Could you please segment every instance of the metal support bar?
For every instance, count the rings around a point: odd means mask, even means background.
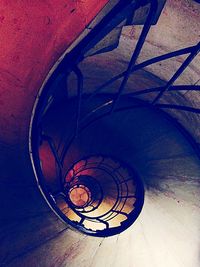
[[[81,108],[81,104],[83,89],[83,75],[80,69],[76,66],[75,66],[73,70],[77,77],[77,84],[78,82],[77,88],[77,92],[78,100],[76,116],[77,116],[76,118],[76,122],[75,137],[78,135],[79,125],[80,116]]]
[[[178,85],[176,86],[172,86],[167,90],[170,91],[200,91],[200,86],[196,85]],[[151,88],[143,90],[139,90],[132,93],[129,93],[128,96],[136,96],[150,93],[157,92],[161,92],[159,91],[163,90],[164,86],[160,86],[162,87]]]
[[[187,106],[176,105],[164,104],[157,104],[154,106],[161,108],[171,109],[175,109],[184,111],[191,112],[196,114],[200,114],[200,109],[196,108],[194,108]]]
[[[197,45],[185,48],[175,51],[159,56],[155,57],[138,64],[132,67],[131,74],[138,70],[148,66],[156,63],[162,61],[175,57],[186,54],[190,53],[195,46]],[[122,72],[122,73],[115,76],[103,84],[99,87],[89,96],[88,101],[92,98],[103,89],[117,80],[121,78],[125,75],[126,72]]]
[[[164,87],[152,102],[152,105],[156,105],[155,104],[163,95],[173,84],[179,77],[184,71],[196,56],[199,53],[200,49],[200,41],[194,48],[190,55],[187,58],[176,72],[172,77],[167,83]]]
[[[124,78],[121,84],[117,95],[114,101],[113,102],[111,110],[111,114],[113,113],[126,85],[128,80],[131,73],[131,71],[136,62],[137,59],[140,53],[144,43],[146,39],[147,34],[148,34],[151,27],[151,23],[154,17],[155,13],[157,9],[157,1],[152,0],[148,16],[145,23],[141,34],[136,46],[126,72],[124,76]]]
[[[43,135],[42,134],[42,139],[47,141],[55,158],[57,163],[59,167],[60,173],[62,170],[62,165],[58,155],[56,151],[55,145],[54,144],[52,140],[49,136]]]

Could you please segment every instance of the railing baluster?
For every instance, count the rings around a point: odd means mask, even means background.
[[[174,83],[184,71],[196,56],[200,51],[200,41],[193,49],[193,50],[189,56],[187,58],[176,72],[172,77],[167,83],[164,87],[152,102],[152,105],[155,105],[163,95]]]
[[[135,49],[133,53],[132,57],[130,61],[127,69],[125,73],[124,78],[121,84],[116,97],[113,102],[111,109],[111,114],[113,113],[121,96],[126,85],[130,75],[133,67],[135,64],[138,57],[140,53],[147,36],[151,27],[151,24],[155,15],[155,13],[157,9],[157,1],[152,0],[154,1],[151,2],[150,10],[145,23],[141,34],[138,41]]]

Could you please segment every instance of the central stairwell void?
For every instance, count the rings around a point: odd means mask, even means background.
[[[182,129],[166,114],[141,101],[128,97],[122,97],[119,106],[111,115],[110,110],[112,96],[104,94],[94,98],[91,105],[84,106],[88,98],[82,99],[82,105],[85,115],[78,132],[75,136],[76,126],[76,115],[77,99],[73,98],[50,107],[45,112],[39,125],[34,141],[37,145],[37,150],[34,151],[34,158],[38,174],[38,181],[41,191],[51,207],[61,219],[70,225],[86,234],[104,237],[121,233],[134,222],[140,214],[144,200],[144,191],[152,190],[166,194],[173,194],[173,182],[178,184],[182,188],[185,177],[194,176],[196,171],[195,166],[198,159],[192,146],[186,137],[186,132]],[[93,111],[94,106],[101,104],[97,112]],[[168,184],[172,184],[170,189]],[[184,195],[184,190],[180,193]]]

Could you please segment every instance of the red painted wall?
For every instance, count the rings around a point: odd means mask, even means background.
[[[55,62],[65,50],[78,36],[83,31],[85,27],[96,15],[109,0],[100,0],[96,1],[86,0],[83,1],[79,0],[55,0],[43,1],[37,0],[31,1],[23,0],[19,1],[7,0],[1,0],[0,7],[0,138],[1,142],[12,143],[24,142],[27,137],[30,116],[34,101],[38,91],[45,77]]]

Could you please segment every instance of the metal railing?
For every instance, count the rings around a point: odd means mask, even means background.
[[[142,1],[119,1],[116,5],[90,32],[72,51],[67,54],[49,78],[38,98],[34,108],[31,125],[30,134],[30,152],[33,165],[39,187],[50,206],[57,215],[64,221],[84,232],[92,235],[103,236],[107,236],[118,233],[124,230],[134,222],[142,209],[144,193],[140,182],[137,183],[140,196],[138,194],[134,195],[127,191],[124,195],[120,195],[120,188],[122,181],[125,185],[129,182],[125,177],[120,183],[115,176],[113,180],[118,189],[114,205],[106,213],[96,216],[88,216],[86,208],[75,207],[70,201],[67,195],[71,187],[70,182],[66,183],[65,179],[66,175],[63,170],[65,163],[65,158],[69,148],[72,143],[79,135],[80,131],[89,125],[92,121],[97,120],[102,116],[112,116],[113,113],[118,112],[124,108],[119,105],[127,83],[131,75],[135,72],[153,64],[182,55],[188,54],[187,58],[164,86],[127,93],[126,96],[135,98],[152,93],[157,93],[153,100],[148,102],[140,101],[138,106],[150,106],[156,109],[175,109],[180,111],[191,112],[195,114],[200,114],[200,109],[192,106],[159,103],[166,92],[186,90],[191,91],[200,92],[200,86],[194,85],[174,85],[174,83],[181,75],[200,51],[200,42],[190,47],[185,48],[152,58],[141,63],[136,63],[140,54],[152,24],[155,14],[157,5],[157,1],[151,0],[149,12],[127,68],[124,72],[118,74],[105,82],[88,95],[84,94],[84,76],[79,67],[79,63],[84,61],[86,53],[99,42],[111,31],[124,20],[128,18],[140,5]],[[54,103],[57,87],[53,86],[62,76],[62,83],[65,84],[69,76],[73,71],[77,80],[77,93],[75,103],[76,109],[75,116],[71,117],[73,126],[70,133],[58,142],[54,141],[43,128],[43,120],[48,110]],[[41,164],[41,160],[39,152],[41,145],[45,141],[48,143],[56,162],[57,168],[57,178],[60,182],[60,191],[56,193],[51,191],[47,185]],[[86,112],[82,110],[83,105],[88,107],[92,106],[95,97],[101,94],[102,90],[121,78],[122,80],[116,94],[109,94],[105,101],[95,105]],[[139,199],[138,206],[134,204],[128,214],[124,213],[126,217],[125,223],[120,223],[120,227],[111,227],[108,222],[119,214],[123,214],[123,209],[126,204],[126,200],[131,197]],[[98,200],[92,200],[89,204],[92,208],[89,212],[95,212],[102,203],[105,196],[103,187],[99,181],[95,181],[101,189]],[[103,230],[89,228],[83,225],[87,220],[104,225]],[[57,204],[56,196],[63,198],[68,205],[68,210],[64,212],[62,208]],[[187,132],[186,134],[199,154],[199,147],[193,138]],[[76,221],[70,213],[69,209],[75,213],[81,220]],[[75,178],[79,181],[79,175],[75,170],[72,177],[73,182]],[[87,160],[86,158],[84,168],[87,168]],[[68,172],[74,169],[74,165]],[[65,87],[66,93],[69,88]],[[78,181],[76,186],[79,186]],[[123,205],[120,204],[124,201]],[[120,209],[117,208],[121,205]]]

